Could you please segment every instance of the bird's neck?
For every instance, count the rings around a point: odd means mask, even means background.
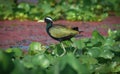
[[[49,30],[52,26],[52,23],[47,23],[46,30],[50,37],[51,36],[52,37],[49,31]]]
[[[48,30],[51,26],[52,28],[52,23],[47,23],[46,30]]]

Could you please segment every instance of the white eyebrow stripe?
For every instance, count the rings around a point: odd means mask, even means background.
[[[52,20],[52,19],[48,17],[46,19],[50,20],[51,22]]]

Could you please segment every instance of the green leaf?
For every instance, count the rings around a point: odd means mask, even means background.
[[[102,46],[102,41],[101,41],[97,39],[91,39],[91,43],[89,43],[93,46],[91,47],[98,47]]]
[[[92,38],[98,40],[103,41],[104,39],[104,37],[96,30],[95,29],[92,33]]]
[[[111,39],[112,38],[107,38],[106,40],[105,38],[104,46],[113,46],[115,44],[115,40]]]
[[[110,65],[110,66],[112,70],[112,72],[120,72],[120,61],[118,62],[112,62]]]
[[[102,52],[101,51],[100,57],[102,57],[106,59],[112,59],[114,56],[114,52],[113,54],[110,50],[106,49],[101,50]]]
[[[61,57],[60,64],[60,68],[62,71],[65,67],[65,65],[69,64],[69,66],[71,66],[74,70],[78,72],[78,74],[89,74],[89,71],[87,66],[81,63],[80,62],[80,61],[76,59],[74,55],[71,53],[68,54],[62,58]],[[66,61],[66,59],[67,59],[67,60]],[[63,64],[63,62],[64,62],[64,63]]]
[[[95,71],[94,69],[95,74],[109,74],[109,72],[111,72],[110,68],[108,64],[100,64],[96,66]]]
[[[66,13],[67,16],[66,19],[68,20],[72,20],[72,21],[76,20],[76,16],[75,12],[77,12],[73,10]]]
[[[11,74],[25,74],[26,73],[25,70],[26,70],[23,64],[20,60],[16,59],[14,62],[15,66],[15,68],[12,72]]]
[[[33,56],[29,55],[27,55],[22,59],[22,63],[24,66],[25,67],[29,69],[34,67],[34,63],[32,63]],[[20,60],[19,59],[19,61],[20,61]]]
[[[97,59],[96,59],[93,57],[85,55],[81,55],[83,56],[80,56],[79,60],[80,58],[80,61],[84,64],[90,64],[88,65],[93,64],[97,64],[98,63]]]
[[[32,15],[33,14],[37,14],[39,9],[37,7],[35,8],[36,7],[32,8],[31,9],[29,13]]]
[[[114,39],[116,35],[114,35],[118,32],[116,31],[112,31],[110,28],[108,31],[108,37]]]
[[[18,8],[23,9],[27,12],[29,12],[30,8],[30,5],[27,3],[20,3],[18,6]]]
[[[101,53],[101,49],[98,47],[94,47],[90,49],[89,48],[87,54],[93,57],[99,57],[100,53]]]
[[[58,73],[63,74],[68,74],[66,73],[71,74],[78,74],[77,71],[74,70],[73,67],[72,67],[68,64],[66,64],[64,69]]]
[[[112,32],[111,29],[108,29],[108,36],[112,36]]]
[[[108,37],[114,39],[116,41],[120,41],[120,30],[116,30],[112,31],[111,30],[110,28],[108,31]]]
[[[43,11],[42,11],[44,16],[45,15],[53,11],[53,8],[51,8],[50,4],[45,3],[41,5],[41,8]],[[43,12],[44,11],[44,12]]]
[[[50,62],[46,56],[42,54],[37,54],[33,57],[32,62],[35,66],[39,66],[43,68],[47,68],[50,64]]]
[[[72,41],[74,46],[78,48],[80,50],[82,50],[85,46],[85,42],[84,44],[85,40],[86,39],[81,39],[77,40],[73,38],[71,39]]]
[[[0,73],[6,74],[10,74],[8,73],[12,72],[13,68],[14,70],[14,65],[12,59],[9,54],[1,50],[0,51]]]
[[[110,50],[117,52],[120,52],[120,42],[114,42],[116,43],[111,47],[114,47]]]
[[[29,47],[29,51],[28,49],[29,54],[31,54],[31,55],[40,53],[43,54],[44,53],[46,49],[44,45],[43,47],[39,42],[32,42]]]
[[[9,53],[13,53],[13,56],[16,57],[22,57],[23,55],[23,53],[21,49],[19,48],[10,48],[6,49],[6,52]]]

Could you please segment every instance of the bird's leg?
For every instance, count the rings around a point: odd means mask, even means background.
[[[65,55],[66,51],[65,47],[64,47],[63,43],[60,43],[63,49],[63,53],[59,56],[61,56]]]
[[[76,46],[74,50],[73,49],[73,54],[75,54],[77,50]],[[74,47],[74,45],[72,41],[71,42],[71,46]]]
[[[75,48],[73,52],[73,54],[75,54],[77,50],[77,48]]]

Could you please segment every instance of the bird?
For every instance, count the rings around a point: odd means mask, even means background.
[[[53,19],[52,18],[47,16],[47,17],[44,18],[44,22],[46,23],[46,31],[49,36],[54,39],[60,42],[61,45],[63,49],[63,53],[59,56],[63,56],[66,52],[66,50],[62,42],[63,41],[69,40],[76,35],[84,31],[79,31],[78,27],[75,27],[71,28],[64,25],[62,25],[56,24],[58,25],[53,24]]]

